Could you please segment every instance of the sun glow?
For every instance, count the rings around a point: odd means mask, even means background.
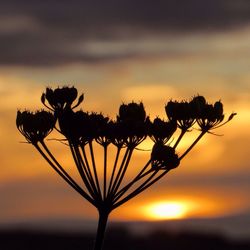
[[[168,201],[164,202],[160,202],[154,203],[145,208],[145,215],[150,219],[156,220],[173,219],[185,218],[187,213],[190,208],[189,204],[183,202],[171,201]]]

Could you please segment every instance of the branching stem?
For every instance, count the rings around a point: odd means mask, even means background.
[[[113,183],[114,178],[117,166],[118,160],[119,160],[119,156],[121,151],[121,147],[117,147],[116,157],[115,160],[112,172],[110,179],[108,191],[107,197],[109,197],[110,193],[111,194]]]
[[[101,193],[99,181],[97,172],[95,160],[93,147],[92,142],[91,140],[89,143],[90,152],[92,161],[92,163],[94,174],[95,180],[97,188],[99,194],[101,195]]]
[[[39,144],[33,144],[38,151],[43,157],[50,165],[65,181],[75,190],[82,196],[87,200],[93,205],[96,207],[96,202],[81,188],[78,185],[76,186],[59,170],[47,156],[38,145]]]
[[[179,157],[180,162],[192,149],[204,135],[204,134],[208,132],[206,131],[201,131],[201,132],[200,134],[190,146],[181,156],[182,157]]]

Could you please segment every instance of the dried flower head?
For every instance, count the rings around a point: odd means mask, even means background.
[[[192,104],[189,102],[184,101],[180,102],[174,101],[169,101],[165,107],[165,109],[167,116],[170,121],[176,121],[179,128],[185,131],[189,130],[194,124],[196,120],[195,119],[195,113],[193,109],[192,108]]]
[[[175,120],[168,121],[164,121],[157,117],[157,118],[154,119],[153,123],[150,124],[149,131],[149,135],[152,140],[156,143],[159,143],[166,144],[172,136],[176,130],[177,128],[177,124]]]
[[[46,89],[45,93],[42,94],[41,99],[42,103],[48,108],[51,110],[56,111],[60,111],[66,108],[74,108],[80,105],[80,104],[83,100],[84,97],[83,94],[78,98],[78,101],[76,105],[72,107],[73,102],[76,100],[78,93],[76,88],[74,87],[65,87],[59,88],[59,87],[55,89],[47,88]],[[46,104],[46,99],[48,103],[50,107],[49,108]]]
[[[157,169],[161,169],[170,170],[177,167],[178,166],[180,162],[178,158],[178,156],[175,152],[175,149],[169,146],[165,145],[164,145],[161,143],[155,143],[155,144],[152,150],[151,156],[152,168]]]
[[[75,144],[85,145],[91,141],[96,140],[99,144],[108,145],[110,142],[111,133],[111,129],[109,124],[110,122],[108,117],[104,117],[102,114],[85,112],[80,110],[80,111],[75,112],[72,110],[66,110],[61,113],[58,119],[59,121],[59,125],[61,133],[71,142]]]
[[[17,128],[26,139],[29,143],[35,144],[40,141],[40,142],[44,140],[44,139],[53,129],[55,124],[55,120],[54,115],[50,113],[43,110],[32,113],[34,112],[24,111],[23,112],[19,111],[17,112],[16,123]]]
[[[146,113],[144,107],[142,103],[137,104],[137,103],[132,102],[128,104],[122,104],[119,109],[119,115],[117,115],[117,119],[116,123],[117,123],[115,130],[116,134],[121,137],[125,144],[126,145],[130,147],[135,147],[145,139],[148,134],[148,128],[150,123],[149,119],[146,115]]]
[[[145,121],[146,118],[146,114],[143,103],[141,101],[139,104],[132,102],[128,104],[122,104],[119,109],[119,114],[117,119],[120,121],[127,122],[141,122]]]
[[[232,113],[229,117],[227,121],[223,123],[224,118],[225,116],[223,112],[223,105],[221,101],[217,101],[213,104],[209,104],[203,96],[195,96],[191,102],[194,110],[195,110],[196,114],[196,119],[198,124],[200,128],[203,132],[208,132],[213,129],[215,129],[223,125],[233,118],[233,116],[237,114],[236,113]]]

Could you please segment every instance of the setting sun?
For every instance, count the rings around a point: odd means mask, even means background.
[[[187,212],[189,209],[189,204],[183,202],[167,201],[166,202],[162,202],[154,203],[148,206],[146,209],[145,213],[148,218],[157,220],[168,219],[176,219],[183,218],[185,217]]]

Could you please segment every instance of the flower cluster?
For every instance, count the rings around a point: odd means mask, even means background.
[[[23,112],[19,111],[17,112],[16,123],[18,129],[21,133],[26,139],[29,143],[37,144],[37,142],[39,142],[43,141],[46,136],[53,130],[55,123],[55,119],[52,113],[43,110],[32,113],[34,112],[25,111]]]
[[[177,122],[179,128],[183,130],[187,130],[194,125],[196,116],[196,114],[192,108],[192,102],[188,102],[184,101],[180,102],[174,101],[169,101],[165,107],[165,109],[167,116],[170,121],[174,121]]]
[[[83,94],[79,96],[77,103],[72,106],[78,95],[77,89],[73,87],[64,87],[53,89],[47,88],[41,99],[43,104],[55,114],[42,110],[34,113],[26,111],[22,112],[18,110],[16,123],[19,130],[25,137],[27,141],[33,144],[43,140],[54,129],[57,119],[59,126],[59,130],[66,138],[71,143],[78,145],[85,145],[94,140],[100,144],[106,146],[111,143],[120,148],[125,147],[135,148],[148,136],[152,139],[155,144],[152,153],[152,161],[155,161],[158,154],[161,165],[167,161],[162,155],[170,157],[170,144],[165,149],[165,146],[178,128],[186,132],[197,122],[202,132],[207,132],[224,124],[223,104],[218,100],[214,105],[208,104],[203,96],[196,96],[190,101],[169,101],[165,107],[168,122],[157,117],[151,122],[145,111],[143,103],[139,103],[132,102],[128,104],[122,104],[119,109],[119,112],[115,121],[111,120],[102,114],[92,112],[74,111],[73,109],[80,105],[83,100]],[[234,112],[225,123],[232,119],[235,114]]]
[[[66,111],[62,112],[58,118],[60,131],[66,137],[70,143],[74,143],[84,145],[94,140],[101,142],[103,138],[107,138],[107,142],[109,141],[110,133],[110,123],[109,118],[105,117],[101,114],[84,112],[82,111],[64,110]]]
[[[196,112],[196,119],[199,126],[202,131],[208,131],[216,128],[222,125],[222,123],[224,119],[223,108],[223,104],[219,101],[218,101],[213,104],[208,104],[205,99],[205,98],[201,96],[196,96],[192,101],[194,108]],[[230,117],[231,120],[235,113],[232,113]]]
[[[46,88],[46,92],[42,94],[41,99],[42,103],[49,109],[53,111],[61,111],[65,109],[68,109],[72,108],[73,109],[80,105],[84,98],[83,94],[79,96],[77,103],[72,107],[73,102],[77,99],[78,93],[77,89],[73,87],[67,87],[59,88],[59,87],[54,90],[50,88]],[[47,101],[49,105],[46,104],[46,100]]]
[[[152,164],[152,168],[157,169],[161,169],[170,170],[177,167],[180,163],[180,161],[177,154],[176,155],[175,151],[172,147],[165,145],[161,143],[155,143],[155,144],[152,150],[151,156]]]
[[[157,117],[154,120],[151,124],[150,122],[149,131],[149,135],[152,140],[156,143],[166,144],[172,136],[176,130],[177,128],[177,124],[176,120],[164,121]]]
[[[222,123],[224,119],[223,109],[223,105],[219,100],[213,104],[209,104],[203,96],[195,96],[190,102],[184,101],[180,102],[174,101],[169,101],[165,107],[166,113],[170,121],[176,121],[180,130],[187,131],[197,122],[198,125],[203,132],[208,132],[208,131],[219,127],[231,120],[236,113],[231,114],[226,122]]]

